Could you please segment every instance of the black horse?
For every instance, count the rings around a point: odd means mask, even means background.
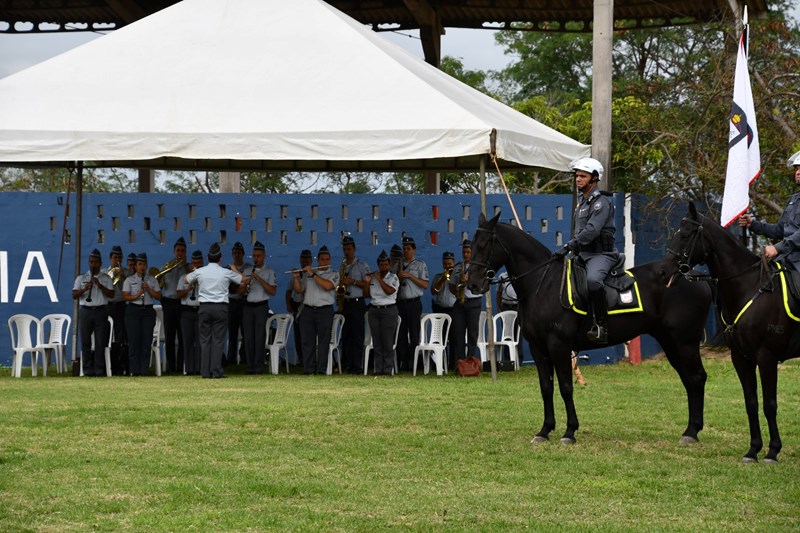
[[[800,328],[800,324],[788,317],[784,309],[780,280],[775,278],[759,257],[738,242],[736,238],[714,221],[698,213],[694,205],[690,204],[688,214],[682,221],[671,243],[670,252],[674,255],[673,272],[677,269],[684,273],[693,265],[704,263],[708,266],[711,275],[717,279],[721,317],[726,326],[725,339],[731,351],[731,358],[743,390],[750,431],[750,446],[743,458],[743,462],[755,462],[763,446],[759,421],[756,368],[761,378],[764,414],[768,423],[770,440],[765,462],[776,462],[782,446],[777,423],[777,367],[779,362],[798,355],[787,353],[793,336]]]
[[[530,343],[536,365],[544,408],[544,423],[532,442],[544,442],[555,428],[553,375],[555,370],[567,414],[567,428],[560,442],[568,444],[575,442],[575,433],[579,425],[574,403],[571,367],[571,351],[601,347],[586,340],[587,318],[563,307],[561,293],[563,261],[555,258],[544,245],[514,226],[498,222],[499,214],[489,221],[481,213],[478,228],[473,240],[472,259],[468,271],[470,291],[487,292],[498,268],[505,266],[519,299],[519,318],[524,336]],[[699,345],[704,335],[704,325],[710,308],[711,290],[706,283],[691,283],[682,278],[670,288],[666,287],[664,274],[666,263],[660,261],[633,268],[632,272],[637,279],[644,308],[642,312],[609,316],[609,344],[618,344],[645,333],[652,335],[661,345],[670,363],[677,372],[687,392],[689,416],[688,424],[680,440],[681,445],[697,442],[698,433],[703,427],[704,389],[706,375],[699,352]]]

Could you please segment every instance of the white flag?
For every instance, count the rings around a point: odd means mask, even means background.
[[[761,169],[759,144],[754,106],[747,63],[747,41],[748,27],[745,20],[744,30],[739,43],[734,82],[733,103],[729,121],[729,151],[720,223],[726,227],[747,211],[749,204],[749,185],[760,175]]]

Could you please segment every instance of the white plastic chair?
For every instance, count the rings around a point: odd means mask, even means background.
[[[345,319],[343,315],[337,313],[334,315],[333,324],[329,346],[328,361],[326,374],[331,376],[333,369],[334,351],[336,354],[336,359],[339,369],[339,373],[342,374],[341,359],[341,349],[340,344],[341,338],[341,334]]]
[[[32,376],[37,376],[38,358],[39,354],[42,353],[43,369],[43,375],[46,376],[47,367],[45,350],[41,347],[42,335],[40,322],[35,316],[24,314],[19,314],[11,316],[8,320],[8,323],[12,346],[13,353],[12,364],[12,377],[21,378],[21,371],[23,355],[26,353],[31,353],[31,360]],[[31,326],[35,326],[33,336],[31,333]]]
[[[428,374],[430,370],[430,362],[432,359],[436,366],[437,374],[440,376],[447,372],[447,359],[445,356],[445,351],[447,344],[447,339],[450,328],[451,318],[448,314],[442,313],[430,313],[422,317],[420,325],[420,344],[416,347],[414,355],[414,366],[413,375],[416,375],[418,356],[422,352],[424,373]]]
[[[44,349],[45,357],[45,365],[49,365],[49,357],[48,350],[52,350],[55,357],[57,372],[62,373],[66,371],[66,364],[65,349],[69,335],[69,330],[71,323],[71,317],[66,314],[49,314],[40,319],[40,326],[42,333],[42,338],[44,338],[45,329],[49,327],[49,333],[47,342],[40,343],[38,347]]]
[[[163,314],[157,313],[155,325],[153,331],[151,345],[151,350],[150,365],[154,365],[157,376],[161,376],[162,370],[162,356],[161,343],[164,337],[161,332],[162,330],[162,318]]]
[[[374,347],[371,332],[368,321],[368,311],[365,315],[365,316],[364,365],[364,375],[368,375],[368,367],[370,354]],[[393,350],[395,350],[394,373],[395,375],[398,371],[397,366],[397,359],[396,348],[399,336],[400,327],[402,320],[398,314],[393,346]],[[375,364],[373,360],[373,373],[375,370]]]
[[[286,363],[286,372],[289,373],[289,357],[287,345],[293,324],[293,314],[285,313],[287,314],[274,314],[266,321],[266,335],[269,343],[270,333],[274,323],[275,331],[273,341],[265,346],[270,354],[270,372],[273,374],[279,374],[279,359],[280,351],[283,350]]]
[[[106,346],[103,347],[106,372],[106,377],[111,377],[112,375],[110,352],[111,352],[111,346],[114,339],[114,321],[112,317],[108,315],[108,321],[110,330]],[[79,376],[84,377],[83,360],[83,356],[80,357],[80,371]],[[92,350],[96,352],[95,340],[94,333],[92,333],[91,340],[91,344]]]
[[[499,312],[493,317],[494,323],[495,349],[498,356],[502,353],[502,347],[505,346],[508,348],[511,360],[514,362],[515,370],[519,370],[520,360],[519,347],[520,327],[517,323],[518,312],[513,310]]]
[[[481,311],[479,320],[479,324],[477,344],[480,359],[482,363],[488,361],[488,347],[486,326],[487,322],[487,315],[486,311]]]

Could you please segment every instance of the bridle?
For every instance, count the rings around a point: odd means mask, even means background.
[[[484,232],[490,234],[490,241],[489,246],[490,252],[488,257],[485,262],[475,260],[471,261],[471,264],[485,269],[485,278],[491,285],[501,283],[501,279],[494,279],[497,273],[490,265],[494,252],[494,244],[497,243],[502,248],[509,260],[509,262],[513,262],[513,256],[503,241],[497,238],[496,230],[493,227],[491,230],[479,227],[476,232]],[[553,256],[546,261],[529,269],[521,274],[514,276],[509,275],[508,278],[504,278],[502,282],[512,282],[521,279],[542,268],[547,267],[560,258]]]
[[[692,267],[690,259],[693,255],[695,247],[700,243],[702,254],[702,259],[697,263],[705,263],[710,255],[706,247],[703,237],[704,225],[699,221],[684,217],[681,222],[687,222],[696,226],[696,231],[691,231],[689,243],[681,254],[667,247],[667,253],[673,255],[677,260],[679,273],[684,276],[687,280],[694,281],[694,276],[691,275]],[[682,230],[678,229],[678,233]]]

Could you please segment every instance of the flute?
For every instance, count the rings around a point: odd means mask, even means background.
[[[316,267],[312,267],[312,271],[325,271],[329,270],[330,266],[328,265],[329,266]],[[296,273],[300,273],[305,272],[305,269],[294,269],[292,270],[284,271],[284,274]]]

